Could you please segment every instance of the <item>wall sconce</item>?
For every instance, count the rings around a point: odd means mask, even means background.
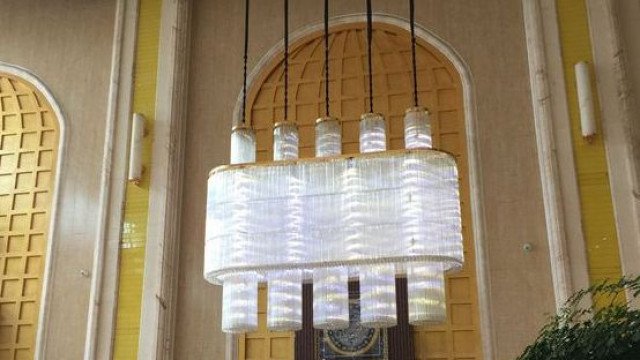
[[[596,134],[596,125],[593,94],[591,86],[589,66],[586,62],[582,61],[575,64],[575,72],[577,88],[578,100],[580,115],[582,137],[589,143],[592,142]]]
[[[141,185],[143,169],[142,162],[143,140],[145,133],[145,119],[143,115],[138,113],[134,113],[132,119],[131,137],[129,159],[128,181],[133,183],[136,185]]]

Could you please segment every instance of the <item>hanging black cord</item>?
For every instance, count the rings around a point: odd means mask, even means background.
[[[367,22],[367,51],[369,86],[369,112],[373,113],[373,89],[372,66],[372,19],[371,0],[366,0]]]
[[[324,61],[325,73],[325,116],[328,117],[330,116],[330,108],[329,85],[329,0],[324,0],[324,35],[325,57]]]
[[[289,31],[288,27],[289,25],[289,21],[288,0],[284,0],[284,122],[288,121],[288,89],[289,67],[289,40],[288,35]]]
[[[243,82],[242,105],[242,125],[245,125],[246,121],[246,109],[247,87],[247,67],[248,51],[249,29],[249,0],[245,0],[245,9],[244,44],[243,71]]]
[[[416,54],[416,47],[415,24],[415,0],[410,0],[410,20],[412,55],[412,68],[413,84],[413,88],[414,106],[419,106],[418,97],[417,71]]]

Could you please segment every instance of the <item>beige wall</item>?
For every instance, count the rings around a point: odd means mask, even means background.
[[[48,327],[45,334],[45,359],[81,359],[83,354],[91,278],[80,275],[82,270],[91,270],[97,228],[100,185],[111,56],[116,0],[43,0],[20,1],[0,0],[0,60],[26,68],[39,77],[52,92],[66,118],[66,148],[62,160],[60,196],[58,211],[59,221],[54,235],[52,273],[53,277],[49,295]]]
[[[450,44],[469,65],[476,95],[478,143],[486,226],[485,237],[490,288],[482,290],[490,294],[496,359],[514,358],[535,336],[537,329],[554,307],[534,130],[521,2],[502,0],[476,1],[472,0],[442,1],[417,1],[417,21]],[[194,0],[192,38],[183,202],[175,349],[174,354],[176,359],[224,358],[225,339],[220,330],[220,288],[207,285],[202,278],[206,178],[210,168],[228,162],[229,133],[233,108],[241,83],[242,1]],[[261,1],[252,3],[250,67],[267,51],[281,39],[281,1]],[[291,31],[321,21],[322,1],[300,0],[291,3]],[[407,2],[394,0],[374,1],[375,11],[404,16],[408,13]],[[363,2],[358,0],[333,2],[332,15],[362,13]],[[523,243],[532,243],[533,251],[527,255],[522,252]]]
[[[479,290],[489,292],[495,359],[512,359],[533,339],[537,329],[554,306],[534,129],[521,2],[510,0],[417,1],[417,21],[450,44],[468,64],[474,84],[481,188],[484,199],[486,261],[488,265],[489,288]],[[50,306],[45,341],[47,359],[81,359],[84,345],[91,277],[82,277],[81,270],[91,270],[98,223],[100,183],[116,0],[40,0],[22,1],[0,0],[0,60],[27,68],[41,79],[51,90],[66,117],[66,146],[61,174],[59,221],[54,238]],[[202,277],[206,176],[212,167],[228,162],[229,133],[232,112],[241,83],[242,1],[218,0],[193,0],[190,75],[180,249],[179,277],[174,354],[176,359],[224,358],[226,340],[220,330],[220,289],[206,284]],[[250,69],[281,37],[281,0],[252,1]],[[640,15],[640,0],[620,1],[620,28],[624,45],[635,114],[640,113],[640,48],[636,37]],[[291,1],[291,30],[295,31],[321,21],[322,1],[314,0]],[[376,0],[374,11],[403,16],[408,13],[407,2],[398,0]],[[362,12],[362,0],[332,1],[332,16]],[[532,243],[533,251],[526,256],[522,250],[523,243]],[[637,125],[631,137],[637,141],[633,151],[639,153]]]

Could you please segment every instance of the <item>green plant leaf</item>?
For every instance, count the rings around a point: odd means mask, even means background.
[[[605,281],[576,292],[568,299],[563,308],[542,327],[534,343],[528,346],[518,360],[549,360],[553,359],[562,360],[640,360],[640,310],[634,309],[629,306],[630,301],[640,296],[640,276],[633,278],[624,277],[614,281]],[[588,295],[592,300],[592,306],[584,307],[582,302]],[[634,295],[625,302],[625,294],[627,290]]]

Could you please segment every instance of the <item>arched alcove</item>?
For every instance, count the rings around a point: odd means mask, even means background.
[[[454,154],[458,162],[460,173],[465,255],[466,262],[462,272],[447,277],[448,320],[444,325],[412,328],[416,359],[480,359],[482,355],[478,270],[474,237],[482,232],[472,230],[472,226],[480,226],[478,216],[476,176],[469,173],[476,163],[474,153],[469,151],[473,130],[469,126],[472,120],[470,79],[462,63],[453,61],[452,57],[457,57],[453,51],[447,53],[424,36],[418,39],[417,59],[420,102],[431,110],[434,147]],[[359,16],[338,18],[330,32],[330,74],[331,114],[341,120],[343,132],[343,151],[348,154],[358,152],[358,121],[361,114],[367,111],[366,45],[365,24]],[[403,20],[378,15],[374,20],[373,48],[374,98],[375,111],[386,115],[389,138],[389,148],[394,149],[403,148],[402,117],[412,98],[410,37],[405,28],[398,26]],[[314,26],[294,34],[290,50],[289,108],[290,120],[298,123],[300,134],[300,157],[313,157],[315,119],[324,114],[323,41],[321,28]],[[281,46],[276,46],[263,58],[251,76],[247,105],[248,120],[256,130],[258,161],[269,161],[272,157],[272,129],[275,122],[283,120],[283,104],[284,90]],[[268,332],[262,325],[259,331],[239,337],[238,350],[239,359],[260,358],[260,353],[278,357],[293,358],[293,334]],[[265,294],[261,294],[261,322],[265,321]]]
[[[22,68],[0,63],[0,358],[5,359],[35,358],[41,337],[46,301],[46,286],[51,253],[51,246],[60,162],[59,158],[62,140],[62,121],[60,111],[47,90],[37,78]]]

